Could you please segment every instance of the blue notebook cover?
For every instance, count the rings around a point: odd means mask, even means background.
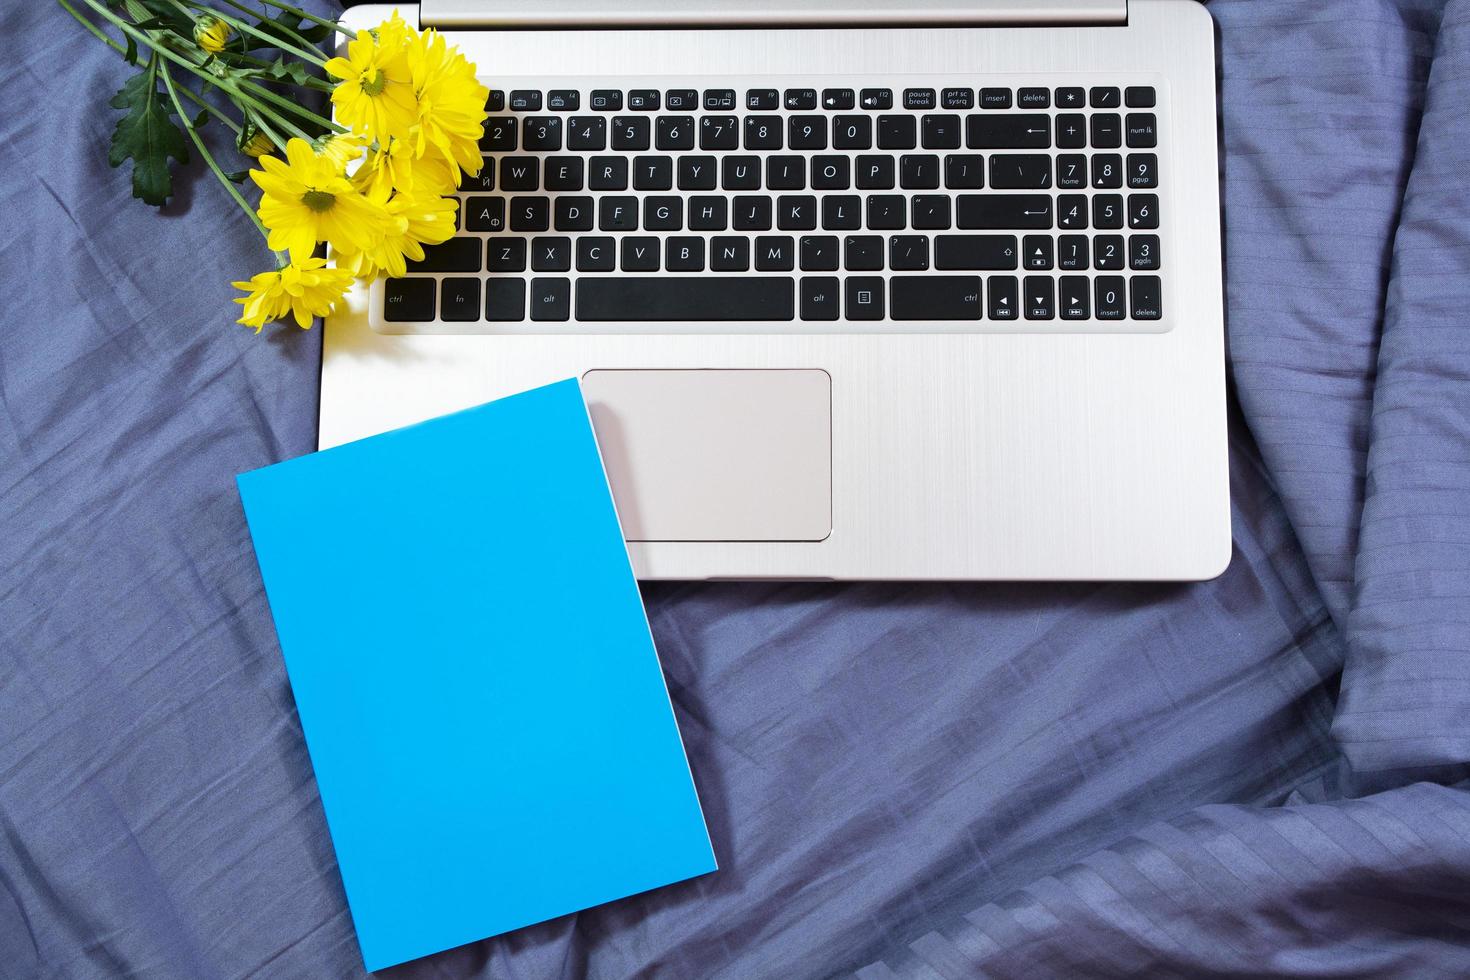
[[[371,971],[715,870],[716,863],[579,385],[574,379],[241,475],[237,479],[366,966]]]

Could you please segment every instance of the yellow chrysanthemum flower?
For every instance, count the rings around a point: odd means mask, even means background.
[[[319,257],[311,257],[277,270],[256,275],[249,282],[237,281],[231,284],[248,294],[235,300],[244,306],[243,316],[236,322],[253,327],[258,334],[265,323],[284,318],[289,312],[302,329],[309,329],[315,317],[330,314],[352,283],[352,274],[346,270],[326,267],[325,260]]]
[[[193,31],[194,39],[203,50],[212,54],[217,54],[225,50],[232,36],[232,30],[228,23],[212,15],[204,15],[195,21]]]
[[[312,141],[312,148],[318,156],[328,159],[339,172],[345,171],[349,165],[361,156],[368,141],[365,136],[355,133],[332,133]]]
[[[488,89],[478,81],[473,65],[462,55],[457,47],[449,46],[437,31],[430,29],[412,38],[407,49],[414,93],[417,98],[417,115],[414,133],[416,155],[421,158],[429,156],[434,149],[469,174],[477,174],[482,164],[478,141],[482,135]]]
[[[388,233],[373,247],[339,255],[339,263],[360,278],[372,278],[379,274],[397,277],[405,275],[407,259],[420,260],[424,258],[423,244],[440,244],[453,236],[457,226],[457,201],[429,191],[400,191],[386,201],[386,210],[398,220],[396,228]]]
[[[331,96],[338,118],[346,125],[381,143],[394,136],[405,137],[416,120],[417,110],[408,58],[409,40],[416,33],[396,15],[371,32],[362,32],[347,44],[348,57],[333,57],[325,65],[326,72],[340,80]]]
[[[305,139],[292,138],[286,146],[287,162],[269,156],[259,159],[264,171],[250,170],[250,176],[263,192],[258,214],[269,230],[268,245],[272,250],[289,252],[293,262],[307,259],[322,240],[343,251],[362,251],[370,248],[396,224],[381,204],[361,194],[327,156],[318,156]]]
[[[420,159],[415,157],[412,142],[391,138],[386,146],[369,151],[362,164],[351,177],[354,185],[371,197],[384,201],[394,189],[409,191],[429,192],[442,195],[453,193],[458,185],[458,170],[437,153]]]

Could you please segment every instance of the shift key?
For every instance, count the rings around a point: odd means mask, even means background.
[[[970,194],[958,196],[956,207],[956,225],[962,229],[1051,229],[1053,225],[1053,203],[1050,195],[1024,195]]]

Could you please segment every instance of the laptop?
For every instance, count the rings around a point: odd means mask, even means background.
[[[1211,19],[1194,0],[780,0],[426,0],[401,15],[440,30],[477,65],[490,91],[481,175],[461,187],[460,232],[399,278],[361,287],[325,328],[320,414],[323,449],[571,376],[581,380],[636,571],[644,579],[1203,580],[1221,573],[1230,557],[1214,43]],[[349,9],[344,22],[363,30],[395,9],[387,4]],[[434,500],[392,501],[390,507],[434,507]]]

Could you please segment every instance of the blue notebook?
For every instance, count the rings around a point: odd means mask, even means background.
[[[568,380],[434,420],[244,474],[238,482],[366,966],[374,970],[712,871],[716,863],[578,382]]]

